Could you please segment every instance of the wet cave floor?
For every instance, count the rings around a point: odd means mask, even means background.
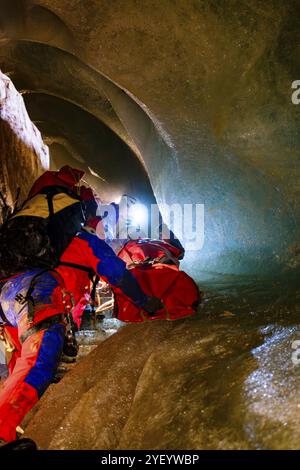
[[[78,397],[70,409],[62,412],[62,417],[52,425],[55,429],[52,440],[41,438],[41,448],[60,449],[101,449],[105,448],[138,449],[298,449],[300,445],[300,355],[298,360],[297,347],[300,342],[300,290],[297,286],[298,276],[270,281],[254,281],[250,279],[223,279],[201,287],[205,292],[204,302],[195,318],[170,322],[158,321],[140,325],[123,326],[111,318],[98,325],[98,332],[80,332],[81,356],[79,363],[48,395],[26,430],[31,437],[42,436],[41,420],[46,419],[54,404],[55,396],[60,397],[75,387]],[[63,429],[76,427],[78,422],[85,426],[86,432],[66,437]],[[126,398],[121,398],[126,388]]]
[[[224,448],[229,448],[226,436],[232,433],[232,428],[238,429],[241,435],[232,448],[267,449],[298,449],[300,445],[299,421],[300,414],[300,298],[299,276],[282,277],[275,280],[257,280],[241,278],[233,282],[224,278],[204,287],[207,291],[198,321],[207,332],[208,336],[215,335],[215,340],[210,343],[218,364],[207,371],[204,378],[212,393],[207,396],[207,407],[211,409],[209,420],[214,421],[214,428],[224,429]],[[215,442],[211,447],[222,448],[222,436],[219,443]]]

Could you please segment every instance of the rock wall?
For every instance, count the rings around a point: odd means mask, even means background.
[[[0,189],[7,202],[11,208],[14,204],[19,187],[20,189],[20,200],[24,199],[29,189],[35,178],[39,176],[49,165],[49,156],[48,147],[44,144],[40,133],[36,126],[32,123],[27,113],[22,96],[18,93],[9,77],[0,71],[0,181]]]

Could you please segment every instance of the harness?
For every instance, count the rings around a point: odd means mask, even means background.
[[[55,268],[59,266],[65,266],[80,270],[88,273],[90,281],[92,282],[91,298],[92,316],[95,317],[96,311],[95,305],[96,293],[96,288],[99,281],[99,276],[95,274],[92,269],[78,264],[65,262],[60,262],[54,267],[45,269],[33,276],[26,294],[27,295],[17,294],[15,300],[22,305],[28,304],[28,321],[32,326],[24,333],[20,339],[22,344],[31,335],[43,329],[46,329],[56,323],[63,323],[66,328],[66,336],[68,340],[73,340],[75,331],[74,322],[70,311],[60,314],[58,314],[41,321],[36,325],[33,324],[35,311],[34,312],[35,303],[32,295],[40,277],[47,272],[53,272],[62,279],[64,287],[66,286],[62,277]],[[5,342],[4,326],[11,326],[6,317],[0,304],[0,317],[2,321],[0,324],[0,338]],[[63,296],[69,295],[74,307],[74,299],[72,294],[68,292],[63,288]],[[0,293],[4,284],[8,279],[0,280]]]
[[[80,270],[88,273],[89,278],[92,283],[92,288],[90,296],[92,303],[91,301],[92,312],[94,316],[95,312],[96,289],[100,279],[100,277],[96,274],[95,273],[93,269],[77,264],[68,262],[67,262],[59,262],[58,266],[65,266]]]
[[[30,283],[29,287],[25,296],[21,294],[17,294],[15,300],[23,306],[26,302],[28,305],[28,319],[31,324],[34,320],[34,311],[35,303],[32,295],[35,288],[38,280],[41,276],[47,272],[53,272],[61,278],[65,287],[64,281],[62,277],[55,268],[61,266],[65,266],[80,270],[88,273],[90,281],[92,282],[91,298],[92,302],[91,304],[92,308],[92,312],[94,315],[95,309],[96,288],[100,278],[96,275],[92,269],[78,264],[66,262],[60,262],[54,267],[45,269],[35,275],[32,279]],[[73,301],[73,295],[68,292],[63,290],[63,294],[69,294],[69,295]]]
[[[11,326],[9,322],[8,322],[0,304],[0,319],[2,320],[0,323],[0,340],[4,345],[6,357],[7,357],[7,354],[11,354],[14,350],[14,348],[12,344],[10,344],[10,343],[5,332],[5,326]],[[3,286],[0,282],[0,293]]]
[[[3,327],[6,326],[11,326],[6,317],[4,313],[0,302],[0,334],[2,330],[3,332]],[[0,283],[0,295],[4,284],[7,280],[1,280]]]

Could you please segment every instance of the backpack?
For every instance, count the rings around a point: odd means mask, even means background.
[[[68,188],[63,186],[46,186],[31,198],[25,201],[21,208],[13,213],[4,223],[0,229],[0,280],[8,278],[30,269],[51,267],[57,265],[61,256],[77,232],[80,231],[85,220],[85,204],[78,195]]]
[[[143,264],[152,263],[169,264],[179,266],[179,260],[183,254],[183,250],[163,240],[143,239],[136,240],[130,240],[125,244],[118,254],[118,256],[126,262],[127,267],[131,267],[138,264]]]
[[[142,289],[149,296],[155,296],[162,300],[165,307],[154,316],[150,316],[142,309],[133,304],[131,300],[119,289],[114,288],[114,316],[120,320],[126,322],[140,322],[159,319],[175,320],[196,314],[202,298],[202,294],[193,279],[184,272],[179,270],[179,260],[184,250],[169,243],[163,240],[138,239],[127,242],[118,255],[126,264]]]
[[[146,295],[151,296],[155,296],[163,301],[164,308],[156,313],[155,316],[150,316],[142,309],[133,304],[132,300],[125,296],[123,292],[119,289],[114,289],[114,317],[124,322],[140,322],[163,319],[170,320],[175,320],[196,314],[202,298],[202,294],[193,279],[184,272],[179,270],[177,266],[173,265],[160,264],[146,265],[141,264],[129,269]]]

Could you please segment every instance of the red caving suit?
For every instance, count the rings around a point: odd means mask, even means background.
[[[6,441],[16,440],[16,428],[21,422],[28,411],[34,406],[51,382],[56,372],[60,359],[63,347],[65,332],[64,318],[63,314],[71,310],[72,304],[76,306],[90,288],[90,280],[87,272],[67,266],[60,266],[53,271],[44,272],[36,278],[32,295],[34,310],[34,319],[30,323],[28,315],[28,302],[21,304],[15,297],[21,295],[26,296],[33,277],[42,271],[38,269],[21,274],[8,280],[3,287],[0,296],[0,304],[6,320],[6,329],[18,351],[15,354],[10,366],[10,374],[0,392],[0,438]],[[63,254],[61,261],[78,264],[90,268],[113,287],[118,288],[138,306],[142,308],[147,302],[148,298],[141,289],[132,274],[127,270],[124,262],[116,256],[112,249],[95,235],[83,231],[77,234]]]

